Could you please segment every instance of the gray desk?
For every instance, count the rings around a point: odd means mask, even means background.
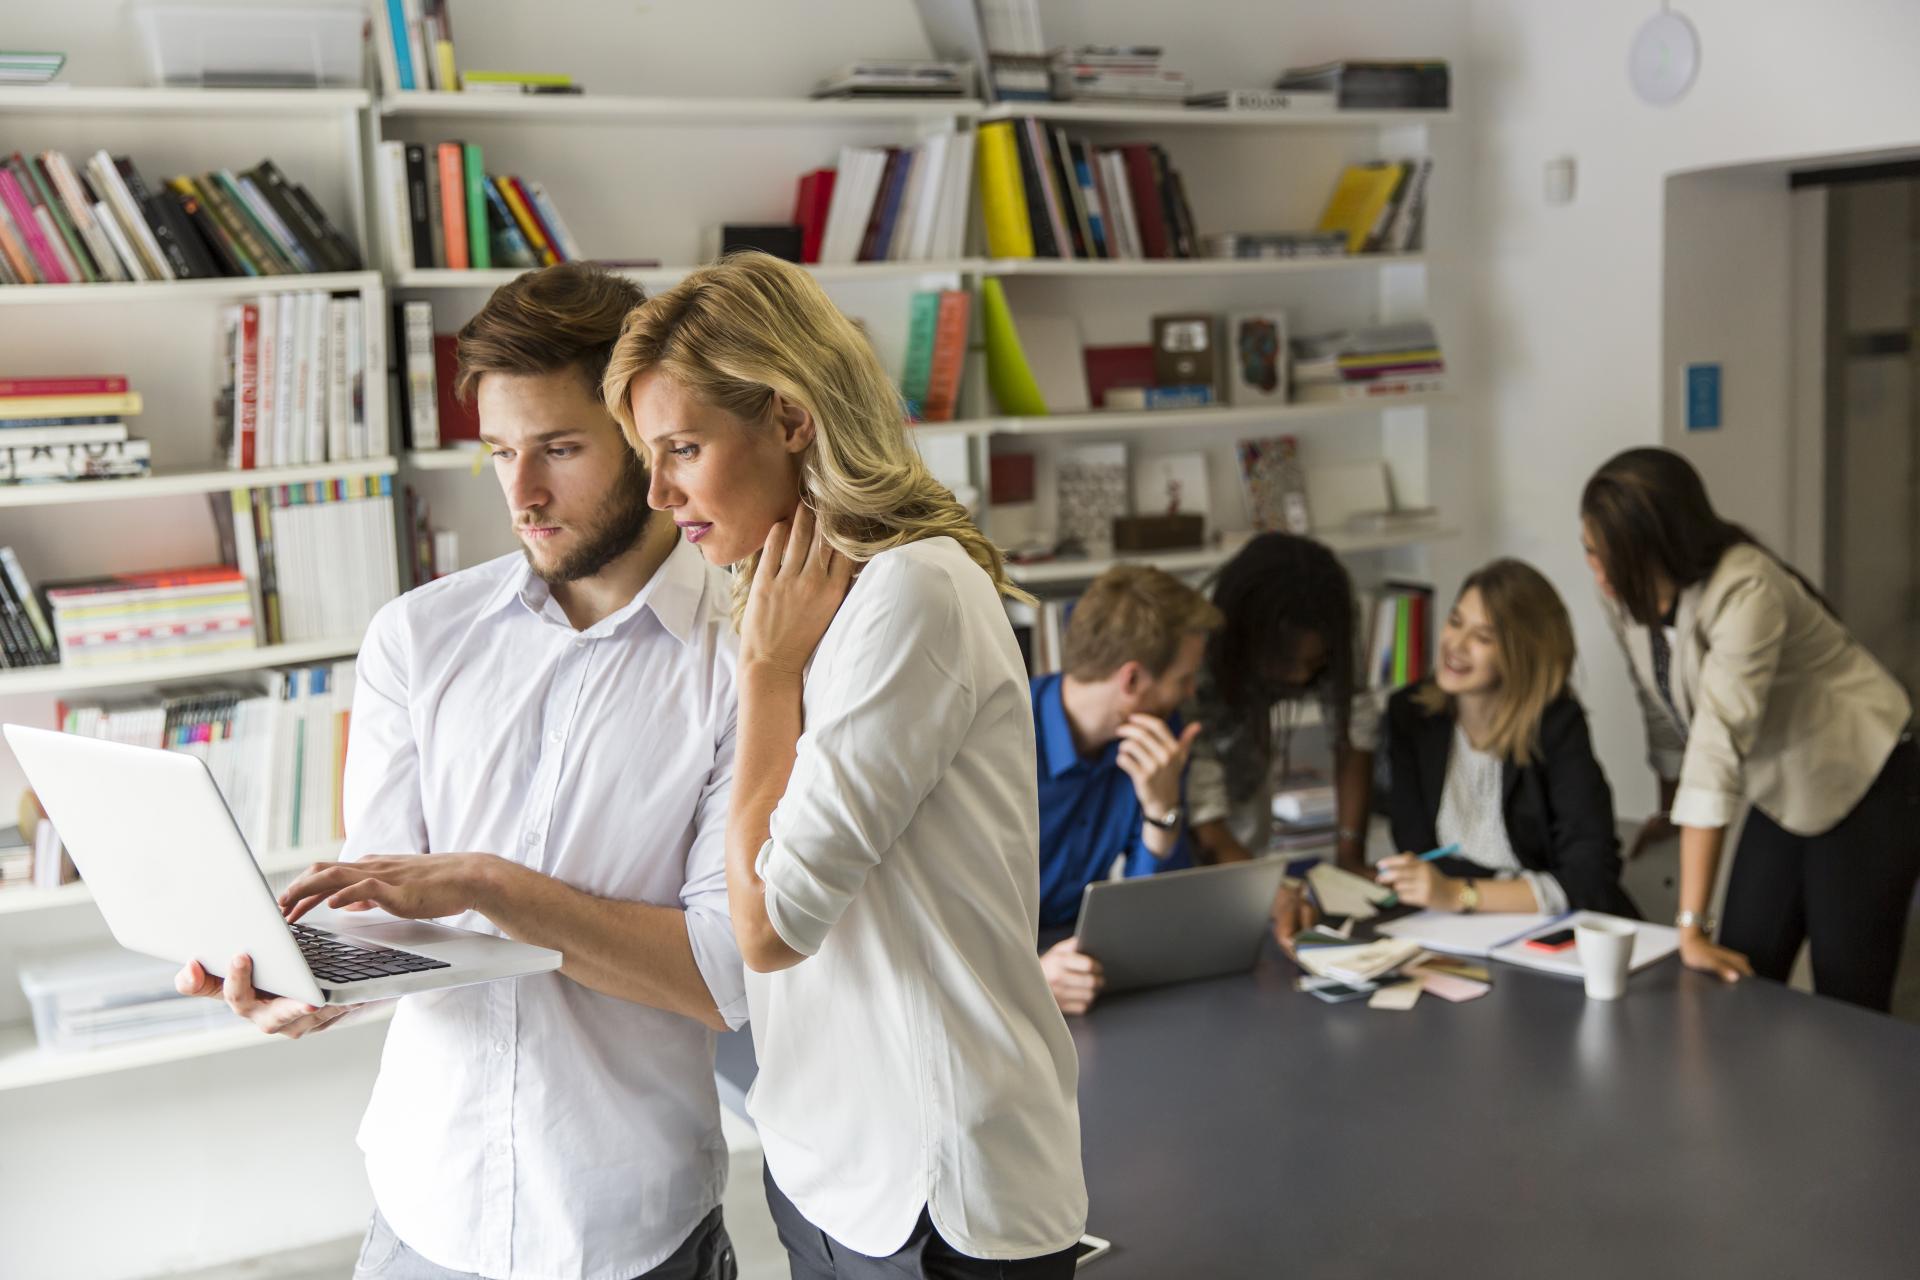
[[[1612,1005],[1586,1002],[1578,984],[1497,965],[1493,993],[1459,1007],[1428,997],[1405,1015],[1322,1003],[1292,990],[1293,967],[1271,948],[1252,975],[1117,997],[1072,1023],[1081,1063],[1080,1101],[1093,1233],[1113,1239],[1115,1252],[1085,1270],[1089,1280],[1266,1277],[1520,1277],[1527,1280],[1920,1275],[1915,1196],[1920,1187],[1920,1029],[1757,981],[1728,988],[1667,963],[1633,977],[1627,999]],[[722,1052],[722,1073],[743,1084],[752,1056],[735,1043]]]

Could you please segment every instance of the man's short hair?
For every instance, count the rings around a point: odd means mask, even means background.
[[[1128,662],[1138,662],[1157,679],[1172,665],[1184,637],[1208,632],[1223,624],[1221,612],[1201,593],[1159,568],[1125,565],[1110,569],[1094,581],[1073,608],[1063,642],[1063,672],[1081,682],[1105,679]]]
[[[499,288],[458,334],[455,395],[470,404],[483,374],[545,375],[566,369],[577,370],[589,394],[598,402],[602,378],[627,314],[646,299],[639,285],[594,265],[569,262],[527,272]]]

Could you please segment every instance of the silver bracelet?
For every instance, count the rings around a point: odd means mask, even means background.
[[[1691,910],[1681,909],[1675,917],[1675,927],[1682,929],[1696,926],[1706,935],[1711,937],[1717,929],[1717,921],[1711,913],[1703,912],[1697,913]]]

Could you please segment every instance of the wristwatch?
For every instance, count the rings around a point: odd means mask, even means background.
[[[1675,927],[1683,929],[1695,926],[1710,938],[1717,930],[1717,920],[1711,913],[1703,912],[1697,913],[1690,910],[1681,909],[1675,917]]]
[[[1184,818],[1184,810],[1182,806],[1174,806],[1168,810],[1166,814],[1159,818],[1146,814],[1143,809],[1143,818],[1146,823],[1165,831],[1171,832],[1177,830]]]
[[[1472,879],[1463,881],[1459,897],[1459,911],[1464,914],[1472,914],[1478,910],[1481,902],[1481,896],[1476,884]]]

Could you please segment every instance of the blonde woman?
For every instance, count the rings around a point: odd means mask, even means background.
[[[1503,558],[1467,577],[1441,631],[1437,665],[1431,679],[1394,694],[1388,710],[1393,838],[1403,853],[1380,862],[1379,874],[1407,903],[1461,912],[1557,912],[1584,908],[1637,918],[1638,912],[1619,884],[1620,863],[1610,788],[1594,755],[1584,712],[1567,687],[1576,649],[1568,611],[1550,583],[1528,564]],[[1419,861],[1419,851],[1457,843],[1459,855],[1433,862]]]
[[[740,705],[727,843],[729,907],[748,972],[748,1001],[760,1073],[748,1104],[765,1146],[770,1204],[797,1278],[919,1275],[1068,1277],[1086,1211],[1076,1108],[1077,1058],[1035,953],[1038,898],[1035,740],[1024,667],[1000,597],[1015,594],[997,551],[926,469],[908,439],[897,394],[866,340],[803,269],[752,253],[697,272],[630,315],[604,380],[605,403],[652,468],[650,499],[712,563],[736,567]]]

